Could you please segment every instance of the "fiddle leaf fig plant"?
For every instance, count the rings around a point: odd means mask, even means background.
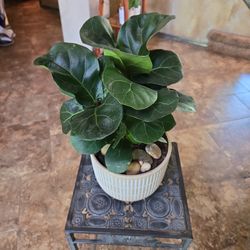
[[[91,18],[84,23],[80,31],[82,42],[91,46],[104,49],[104,54],[98,58],[88,49],[80,45],[69,43],[59,43],[54,45],[47,54],[39,57],[35,60],[33,64],[45,67],[50,71],[55,82],[63,94],[71,97],[61,105],[60,116],[63,133],[70,134],[71,143],[77,151],[83,154],[96,154],[105,144],[110,144],[105,159],[106,167],[111,171],[117,173],[124,173],[132,159],[132,149],[135,144],[149,144],[158,141],[165,141],[164,134],[175,126],[175,121],[172,114],[176,109],[185,112],[195,112],[195,104],[193,98],[168,87],[182,79],[182,69],[180,60],[174,52],[166,50],[148,50],[147,45],[148,41],[162,28],[170,21],[174,19],[174,16],[155,13],[149,13],[131,17],[121,28],[116,39],[108,20],[103,17],[97,16]]]
[[[133,7],[137,8],[140,4],[140,0],[129,0],[129,9]]]

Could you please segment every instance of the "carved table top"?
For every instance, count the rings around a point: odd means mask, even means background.
[[[188,210],[179,158],[177,144],[173,142],[173,150],[167,171],[164,180],[162,184],[155,193],[146,199],[137,202],[127,203],[113,199],[102,190],[96,181],[92,168],[89,156],[83,156],[81,161],[77,178],[65,229],[67,231],[83,233],[106,234],[137,235],[173,238],[180,237],[188,237],[192,238],[192,234]]]

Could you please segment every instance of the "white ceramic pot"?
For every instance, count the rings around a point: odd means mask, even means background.
[[[160,185],[163,179],[168,165],[172,150],[172,145],[170,141],[168,144],[168,152],[165,158],[161,164],[152,170],[148,172],[136,175],[130,175],[118,174],[111,172],[98,161],[95,155],[91,155],[91,159],[96,179],[99,184],[104,191],[112,197],[119,200],[127,202],[131,202],[141,200],[149,196],[155,192]]]

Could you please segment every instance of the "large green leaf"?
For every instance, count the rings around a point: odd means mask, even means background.
[[[179,100],[177,109],[178,111],[187,112],[195,112],[196,110],[196,105],[193,98],[190,96],[188,96],[180,92],[177,92],[179,97]]]
[[[112,56],[115,60],[116,64],[119,63],[119,68],[124,70],[124,65],[126,65],[127,70],[133,74],[145,73],[149,73],[152,69],[152,63],[148,54],[141,56],[134,55],[130,53],[126,53],[116,48],[116,45],[112,28],[109,22],[105,17],[95,16],[86,21],[83,25],[80,31],[80,35],[83,42],[94,47],[99,47],[110,50],[105,52],[105,55]]]
[[[80,113],[81,112],[83,112],[83,108],[75,99],[72,99],[65,101],[61,107],[60,112],[60,117],[62,128],[63,133],[67,134],[71,129],[71,120],[73,116]]]
[[[89,45],[94,47],[109,48],[114,48],[116,47],[113,30],[108,20],[105,18],[101,16],[94,16],[86,21],[83,25],[80,30],[80,35],[82,42]]]
[[[127,118],[127,127],[129,132],[129,136],[135,141],[142,143],[146,143],[147,144],[152,143],[156,141],[160,138],[161,138],[165,131],[165,129],[162,121],[161,120],[157,120],[153,122],[147,122],[133,118],[129,117],[131,118]]]
[[[165,131],[168,131],[175,127],[176,123],[174,118],[173,115],[170,114],[166,116],[160,119],[160,120],[162,123],[164,127]]]
[[[130,75],[145,74],[143,73],[147,74],[151,72],[152,68],[152,63],[150,58],[149,55],[136,55],[124,52],[117,49],[113,51],[121,58],[121,59]]]
[[[131,145],[128,141],[122,140],[115,148],[111,147],[109,147],[109,148],[106,155],[105,156],[105,163],[107,167],[111,172],[118,173],[122,173],[126,171],[132,159],[132,149]]]
[[[166,88],[159,90],[158,92],[158,96],[157,100],[153,105],[146,109],[142,110],[137,110],[129,108],[125,111],[127,115],[144,121],[149,122],[159,119],[167,115],[172,113],[176,108],[179,100],[179,98],[176,91],[174,90],[170,90]]]
[[[72,96],[78,97],[77,100],[82,104],[86,106],[92,105],[99,99],[103,99],[103,93],[102,84],[100,80],[99,73],[99,65],[98,61],[91,51],[84,47],[76,44],[68,43],[58,43],[51,48],[48,54],[38,58],[33,62],[37,65],[42,65],[49,69],[53,77],[59,88],[63,90],[63,93]]]
[[[176,17],[169,15],[163,15],[156,13],[150,13],[146,14],[137,15],[132,17],[126,22],[122,26],[118,34],[117,44],[117,48],[123,51],[131,54],[140,55],[147,55],[148,53],[147,47],[147,43],[151,37],[161,29],[171,20]]]
[[[138,110],[144,109],[152,105],[157,99],[157,91],[152,90],[146,87],[135,83],[124,77],[122,73],[115,68],[110,68],[106,67],[104,71],[102,76],[104,85],[105,85],[111,95],[118,100],[118,102],[126,106],[128,106]]]
[[[114,139],[114,141],[112,145],[113,148],[115,148],[119,143],[126,135],[126,126],[122,121],[117,131],[116,132]]]
[[[123,62],[120,57],[116,54],[114,50],[112,50],[104,49],[104,56],[110,58],[112,58],[113,61],[117,68],[118,68],[123,71],[126,71],[126,68]]]
[[[100,140],[110,135],[116,131],[119,126],[123,116],[123,112],[122,107],[111,95],[108,95],[102,104],[96,107],[86,108],[84,111],[77,115],[72,117],[71,123],[72,131],[72,135],[81,135],[82,139],[91,141],[96,140]]]
[[[112,58],[115,64],[122,72],[129,73],[130,75],[147,74],[151,72],[152,68],[152,63],[150,58],[148,55],[144,56],[135,55],[126,53],[116,49],[112,50],[105,49],[104,51],[104,55],[109,57]]]
[[[75,149],[75,150],[81,154],[94,154],[98,152],[106,143],[106,141],[105,139],[101,140],[88,141],[84,140],[81,136],[77,135],[75,135],[70,137],[71,143]]]
[[[149,74],[138,75],[133,78],[134,81],[143,84],[151,84],[164,86],[172,84],[177,82],[182,79],[183,75],[182,74],[182,66],[180,61],[178,57],[175,53],[171,51],[159,50],[152,50],[154,51],[150,51],[150,57],[152,61],[153,65],[153,69],[152,70]]]

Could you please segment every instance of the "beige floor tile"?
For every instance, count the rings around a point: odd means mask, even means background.
[[[237,96],[241,102],[247,106],[249,110],[250,108],[250,92],[246,93],[237,94]]]
[[[64,227],[80,161],[80,157],[70,145],[69,137],[62,134],[58,111],[65,96],[61,95],[48,72],[33,66],[33,61],[36,56],[43,54],[55,43],[62,40],[60,20],[57,11],[40,8],[38,1],[6,1],[8,16],[17,36],[13,45],[0,50],[0,158],[0,249],[7,250],[34,250],[64,250],[68,249],[64,234]],[[151,48],[162,48],[175,51],[180,57],[183,64],[184,76],[180,83],[170,86],[194,97],[197,104],[197,112],[192,114],[176,114],[177,127],[169,133],[171,139],[178,142],[186,191],[191,218],[194,238],[190,250],[246,250],[250,244],[249,236],[250,226],[249,219],[250,203],[250,108],[249,104],[250,82],[250,61],[224,56],[212,53],[203,48],[156,37],[150,44]],[[80,249],[99,250],[145,250],[139,247],[85,245]]]
[[[7,231],[3,233],[0,233],[0,249],[7,250],[17,250],[17,232],[15,231]]]
[[[37,173],[41,172],[48,171],[50,167],[51,156],[50,143],[49,133],[49,129],[46,122],[35,122],[34,124],[27,126],[19,125],[15,125],[1,129],[0,136],[0,148],[1,152],[0,163],[0,172],[1,170],[0,180],[8,179],[9,178],[32,173]]]
[[[13,178],[7,181],[1,181],[0,184],[0,232],[17,230],[19,225],[19,212],[20,186],[20,178]]]

